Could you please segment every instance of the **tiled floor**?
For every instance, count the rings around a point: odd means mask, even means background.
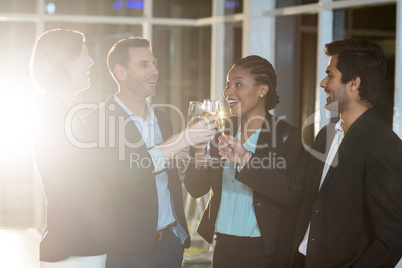
[[[4,229],[0,229],[0,268],[39,268],[38,253],[39,248],[40,234],[34,229]],[[189,261],[183,263],[183,268],[203,268],[210,267],[210,264],[206,261]],[[402,268],[402,261],[395,267],[398,268]]]
[[[39,268],[40,266],[38,259],[40,235],[38,231],[34,229],[15,229],[5,228],[0,230],[0,268]],[[205,268],[210,267],[209,258],[208,254],[203,254],[194,252],[195,254],[186,255],[186,259],[183,263],[183,268]]]
[[[0,267],[5,268],[40,268],[38,258],[40,235],[35,229],[0,229]]]

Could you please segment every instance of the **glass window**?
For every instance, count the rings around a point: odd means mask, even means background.
[[[396,5],[385,5],[381,6],[370,7],[355,9],[350,9],[346,11],[346,25],[350,25],[357,29],[367,29],[371,31],[379,30],[382,31],[390,31],[393,35],[395,34],[396,16]]]
[[[240,23],[226,23],[225,26],[225,67],[224,71],[227,73],[232,66],[236,61],[242,57],[242,24]],[[223,87],[226,85],[222,85]]]
[[[144,5],[144,1],[136,0],[126,0],[122,1],[118,0],[104,0],[100,1],[86,0],[45,0],[45,9],[47,14],[54,14],[77,15],[91,15],[114,16],[126,16],[139,17],[143,16]]]
[[[35,36],[35,23],[17,22],[0,22],[0,31],[2,34],[2,42],[0,42],[0,58],[2,59],[0,62],[0,80],[8,79],[17,75],[27,77],[29,76],[29,62],[32,50],[32,47]],[[14,82],[19,82],[19,80],[15,80]]]
[[[36,0],[14,0],[10,1],[2,0],[0,6],[0,13],[32,13],[36,12]]]
[[[284,1],[276,1],[276,4],[277,8],[292,7],[300,5],[303,5],[316,3],[320,2],[317,0],[288,0]]]
[[[387,62],[387,74],[385,87],[383,89],[374,106],[379,115],[392,128],[393,116],[393,108],[395,87],[394,82],[395,62],[396,40],[396,4],[391,5],[375,6],[356,9],[351,9],[343,10],[345,13],[345,18],[344,22],[345,26],[345,34],[344,38],[367,38],[381,46],[384,50]]]
[[[153,17],[172,18],[179,18],[194,19],[212,16],[212,0],[200,0],[196,1],[180,0],[153,0]]]
[[[306,122],[307,118],[312,115],[315,111],[316,68],[317,58],[317,22],[318,16],[314,14],[315,15],[302,15],[301,18],[302,22],[300,46],[300,60],[301,58],[300,68],[301,106],[301,123]],[[307,145],[312,145],[314,138],[314,124],[311,124],[303,129],[304,141]]]
[[[32,188],[33,183],[32,174],[34,169],[33,165],[30,138],[30,128],[33,120],[32,115],[33,108],[32,101],[34,90],[32,82],[29,75],[29,63],[32,50],[33,41],[35,37],[35,24],[24,22],[0,22],[1,41],[0,46],[0,93],[2,97],[2,102],[0,106],[0,120],[1,124],[0,139],[0,184],[2,200],[0,203],[1,212],[0,226],[4,227],[21,228],[19,227],[33,226],[34,222],[31,216],[33,211]]]
[[[225,11],[225,15],[229,15],[238,13],[242,13],[243,11],[243,0],[225,0],[224,3]]]
[[[201,27],[197,28],[189,27],[179,27],[155,26],[153,30],[153,52],[158,61],[158,65],[159,75],[157,85],[157,92],[152,98],[152,102],[156,104],[170,104],[178,108],[185,114],[187,110],[189,101],[209,98],[210,90],[211,41],[211,27]],[[170,108],[162,109],[171,116],[176,130],[178,130],[182,127],[177,112]]]

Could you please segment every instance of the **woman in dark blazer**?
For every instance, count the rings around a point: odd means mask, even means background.
[[[40,255],[41,267],[47,268],[56,267],[74,267],[97,268],[105,267],[106,254],[110,245],[109,238],[110,223],[112,219],[107,196],[107,186],[85,170],[86,161],[77,147],[73,146],[70,142],[67,134],[76,126],[73,122],[68,120],[68,113],[72,106],[73,98],[78,92],[90,86],[89,75],[90,69],[94,62],[88,53],[84,35],[80,32],[69,30],[55,29],[46,32],[40,36],[35,44],[31,62],[31,70],[34,81],[41,92],[35,99],[35,120],[32,137],[33,152],[36,166],[38,170],[46,199],[46,226],[40,244]]]
[[[265,59],[258,56],[248,56],[237,61],[228,73],[224,95],[231,113],[234,117],[229,120],[228,134],[224,134],[219,137],[219,153],[216,145],[212,147],[211,154],[216,157],[223,156],[220,162],[202,166],[200,159],[202,148],[197,148],[195,165],[189,167],[184,182],[188,191],[194,198],[198,198],[210,192],[210,199],[198,228],[198,233],[211,244],[215,238],[212,267],[289,267],[295,226],[298,215],[298,206],[303,184],[305,168],[305,154],[301,141],[301,131],[269,113],[280,101],[276,93],[276,74],[271,64]]]

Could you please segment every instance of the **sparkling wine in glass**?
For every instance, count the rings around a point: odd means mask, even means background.
[[[205,118],[210,116],[217,115],[219,111],[219,102],[215,100],[208,99],[204,99],[202,107],[203,105],[204,116]],[[202,160],[203,162],[207,163],[212,160],[215,160],[211,157],[210,152],[210,144],[211,142],[209,141],[206,148],[206,154]]]
[[[192,126],[193,125],[197,122],[203,118],[203,114],[202,103],[198,101],[190,101],[187,116],[187,122],[188,126]]]
[[[216,101],[217,111],[218,118],[216,120],[217,128],[219,132],[223,134],[223,133],[225,129],[225,118],[224,107],[221,101]]]
[[[187,116],[187,125],[188,127],[193,125],[197,122],[203,118],[203,113],[204,113],[202,105],[202,103],[198,101],[190,101],[189,104]],[[183,158],[185,160],[191,159],[191,157],[188,151],[187,151]]]

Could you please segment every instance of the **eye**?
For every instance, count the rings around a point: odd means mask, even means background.
[[[153,62],[154,66],[158,66],[158,62],[156,61]]]
[[[238,82],[234,85],[236,85],[236,87],[241,87],[242,85],[242,83]]]

